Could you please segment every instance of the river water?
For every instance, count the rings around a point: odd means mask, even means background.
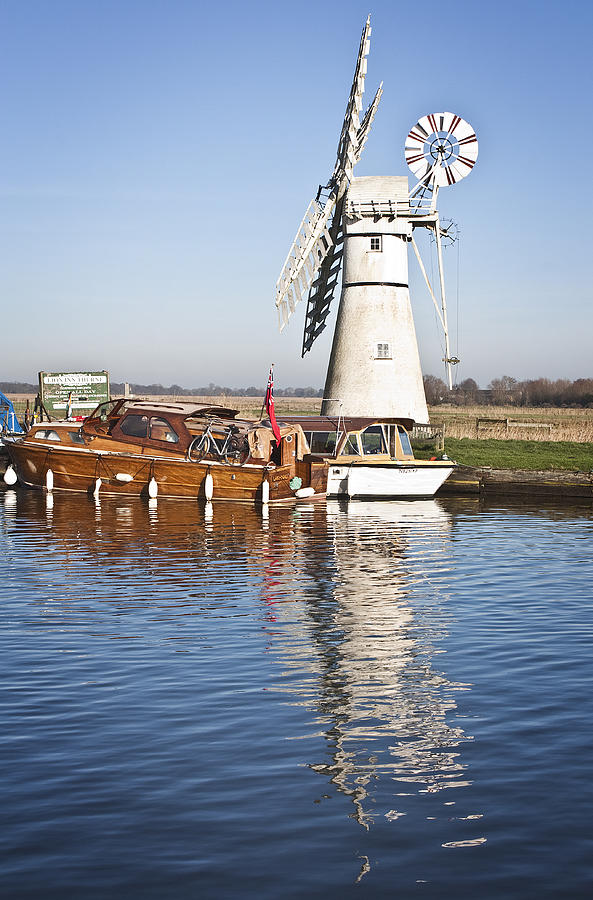
[[[261,512],[241,505],[110,499],[57,495],[50,509],[43,493],[0,492],[0,650],[2,662],[0,882],[4,896],[18,898],[390,897],[525,898],[590,896],[593,885],[592,769],[593,703],[593,513],[590,507],[541,507],[461,500],[363,503],[319,502]]]

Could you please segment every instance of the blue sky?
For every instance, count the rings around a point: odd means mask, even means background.
[[[408,174],[402,150],[408,129],[424,114],[450,108],[473,124],[481,144],[478,162],[470,177],[441,193],[440,212],[458,223],[462,239],[446,255],[453,349],[462,359],[456,378],[474,377],[482,386],[503,373],[520,378],[593,377],[591,338],[593,331],[590,230],[586,215],[593,199],[587,147],[593,146],[591,103],[591,43],[593,4],[582,2],[421,3],[415,6],[392,1],[205,3],[181,0],[0,0],[0,83],[3,136],[0,149],[1,345],[0,380],[34,380],[38,370],[109,369],[112,379],[196,386],[212,382],[234,386],[265,383],[269,363],[275,362],[277,385],[323,385],[332,328],[301,361],[302,308],[279,336],[274,301],[276,279],[307,204],[331,173],[363,23],[370,11],[373,25],[365,101],[383,79],[385,93],[356,175]],[[440,339],[430,301],[411,256],[412,298],[424,373],[442,375]]]

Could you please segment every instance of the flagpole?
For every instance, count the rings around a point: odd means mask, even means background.
[[[259,419],[262,420],[264,408],[266,407],[266,402],[270,385],[270,381],[273,377],[273,370],[275,364],[271,364],[268,380],[268,384],[265,392]]]
[[[274,365],[272,364],[269,375],[268,386],[266,392],[265,403],[271,428],[273,432],[274,438],[278,447],[280,446],[282,439],[280,430],[276,418],[274,406],[273,387],[273,371]]]

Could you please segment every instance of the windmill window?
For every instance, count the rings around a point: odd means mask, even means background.
[[[370,251],[382,251],[382,236],[375,236],[370,238]]]
[[[375,359],[391,359],[392,357],[391,348],[389,343],[384,342],[382,343],[377,343],[375,346]]]

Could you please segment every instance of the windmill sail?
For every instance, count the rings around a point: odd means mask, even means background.
[[[356,66],[339,142],[335,167],[329,182],[325,187],[327,194],[325,201],[319,201],[322,188],[307,209],[276,285],[276,305],[278,309],[280,331],[285,327],[298,302],[308,295],[308,304],[302,353],[307,351],[323,327],[337,281],[341,259],[341,252],[338,242],[341,226],[343,198],[367,138],[382,92],[381,86],[361,123],[360,118],[371,32],[370,15],[362,33]]]
[[[303,337],[302,356],[311,349],[314,342],[325,327],[325,321],[328,315],[340,272],[343,253],[342,217],[344,202],[344,196],[336,206],[332,222],[329,231],[332,244],[320,267],[316,278],[312,285],[308,296]]]
[[[360,125],[357,136],[355,152],[355,162],[359,161],[367,139],[380,101],[383,92],[382,81],[371,104],[367,110]]]
[[[278,309],[280,330],[285,327],[298,302],[306,295],[310,288],[320,264],[327,254],[331,245],[331,240],[327,225],[336,201],[330,198],[323,207],[316,199],[312,200],[300,225],[276,286],[276,305]]]
[[[335,184],[344,190],[352,177],[354,164],[357,160],[356,153],[360,123],[359,113],[362,108],[362,97],[364,93],[364,85],[367,68],[367,58],[370,48],[370,39],[371,29],[369,16],[362,33],[356,66],[339,142],[336,163],[332,177]]]
[[[321,265],[318,274],[309,291],[303,336],[302,356],[311,349],[314,342],[324,329],[339,277],[343,253],[342,215],[344,203],[344,194],[335,207],[332,224],[329,228],[332,245]],[[354,145],[354,164],[359,160],[370,131],[383,91],[381,83],[359,126]]]

